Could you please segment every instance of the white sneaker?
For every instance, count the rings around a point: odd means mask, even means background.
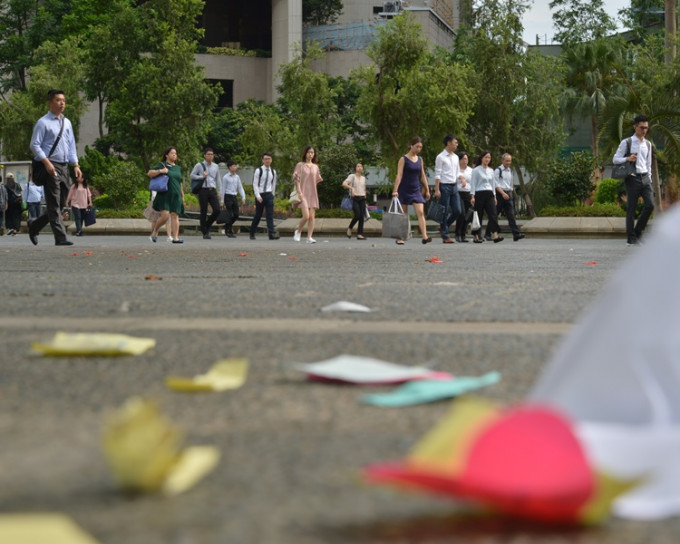
[[[171,236],[167,236],[167,242],[169,243],[173,242],[173,237]]]
[[[296,230],[294,231],[294,235],[293,237],[294,241],[299,242],[301,241],[301,233]]]
[[[317,243],[316,242],[316,240],[310,237],[308,238],[307,239],[306,243],[311,244]]]

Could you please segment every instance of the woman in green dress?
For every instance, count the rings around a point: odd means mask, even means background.
[[[162,160],[146,173],[151,178],[166,174],[169,178],[167,191],[157,193],[152,204],[153,209],[160,212],[160,217],[154,224],[150,238],[153,243],[157,242],[158,231],[170,219],[169,235],[172,239],[172,243],[180,244],[184,242],[179,237],[179,215],[182,211],[184,203],[184,195],[181,176],[181,168],[176,164],[177,158],[177,150],[173,145],[165,149]]]

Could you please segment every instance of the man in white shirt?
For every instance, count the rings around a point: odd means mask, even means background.
[[[651,181],[652,159],[652,143],[645,138],[649,129],[649,121],[645,115],[637,115],[634,120],[634,135],[629,138],[622,140],[613,158],[613,164],[622,164],[627,161],[635,163],[635,173],[630,175],[624,180],[627,197],[626,232],[627,236],[627,245],[633,245],[639,243],[649,218],[654,209],[653,192]],[[638,199],[641,195],[643,199],[643,207],[636,225],[635,218]]]
[[[518,241],[526,236],[519,231],[514,214],[514,181],[511,167],[512,161],[512,157],[508,152],[502,155],[501,164],[495,171],[496,180],[497,204],[497,213],[499,218],[502,211],[504,212],[513,235],[513,240]]]
[[[245,205],[246,197],[244,189],[239,175],[236,173],[238,166],[235,162],[231,160],[227,162],[228,172],[223,178],[222,182],[224,194],[223,201],[223,208],[228,211],[228,218],[225,224],[225,235],[230,238],[236,237],[233,231],[233,224],[239,217],[239,206],[237,196],[237,192],[241,197],[241,205]]]
[[[204,239],[211,239],[210,228],[217,218],[220,210],[220,204],[219,199],[222,193],[221,188],[217,186],[220,182],[219,166],[213,162],[214,154],[212,148],[207,148],[204,152],[204,161],[197,163],[191,172],[190,177],[193,182],[202,181],[201,187],[198,196],[200,208],[200,226]],[[207,216],[208,205],[210,205],[212,212],[209,218]]]
[[[444,212],[440,226],[443,243],[452,245],[455,241],[450,237],[449,228],[456,220],[461,212],[461,206],[458,191],[458,183],[465,184],[465,180],[460,171],[459,164],[459,158],[455,152],[458,146],[458,141],[455,135],[449,133],[443,138],[444,149],[435,159],[435,197],[440,199],[440,204],[444,206]]]
[[[274,210],[274,196],[276,187],[277,175],[276,171],[271,167],[272,161],[272,157],[270,153],[264,153],[262,156],[262,165],[256,169],[253,178],[253,188],[256,201],[256,211],[250,229],[250,240],[256,240],[255,234],[263,213],[265,213],[269,239],[277,241],[280,237],[276,232],[274,228],[273,216]]]

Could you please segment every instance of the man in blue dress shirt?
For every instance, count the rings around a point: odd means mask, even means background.
[[[29,219],[28,224],[29,238],[33,244],[37,246],[39,233],[49,221],[53,232],[56,246],[68,246],[74,244],[66,238],[66,231],[60,214],[65,205],[70,185],[69,164],[73,166],[76,179],[81,180],[82,174],[78,162],[74,132],[71,123],[63,114],[66,104],[64,91],[53,89],[47,92],[48,113],[39,119],[35,125],[30,145],[35,160],[43,163],[46,173],[44,180],[46,211],[36,219]]]

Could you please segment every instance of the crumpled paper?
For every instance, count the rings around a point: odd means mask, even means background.
[[[98,544],[98,541],[85,532],[74,522],[68,517],[62,514],[50,513],[21,513],[19,514],[0,514],[0,543],[7,544]]]
[[[359,304],[351,302],[345,301],[339,301],[326,306],[320,309],[323,312],[370,312],[372,311],[369,307]]]
[[[48,356],[110,356],[139,355],[154,347],[156,343],[155,339],[134,337],[121,334],[101,333],[77,333],[57,332],[51,342],[45,343],[34,342],[31,347],[36,351]]]
[[[160,493],[167,496],[179,494],[193,486],[216,466],[220,456],[217,448],[209,446],[193,447],[182,449],[183,435],[160,411],[158,404],[136,397],[130,399],[115,413],[108,420],[104,435],[104,452],[115,479],[120,488],[126,491],[148,493]]]
[[[365,477],[369,482],[389,484],[472,501],[507,515],[549,523],[593,524],[601,522],[609,516],[611,501],[634,485],[636,481],[623,481],[605,474],[590,464],[569,420],[562,414],[546,406],[525,405],[503,410],[481,399],[465,398],[455,401],[452,409],[414,448],[405,460],[378,464],[367,467]]]
[[[173,376],[166,378],[166,385],[173,390],[183,392],[200,392],[211,391],[216,392],[239,388],[245,383],[248,369],[248,361],[244,359],[228,359],[219,361],[206,373],[197,375],[192,378],[173,377]]]

